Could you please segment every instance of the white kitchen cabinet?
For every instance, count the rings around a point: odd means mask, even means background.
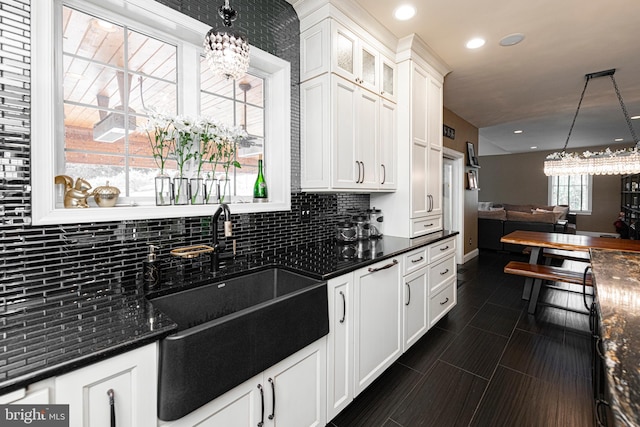
[[[454,277],[440,287],[439,292],[436,293],[430,296],[429,309],[429,327],[433,326],[455,306],[457,302],[457,291],[456,287],[457,285],[455,277]]]
[[[167,422],[159,422],[160,427],[247,427],[251,426],[296,427],[326,426],[326,339],[322,338],[217,398],[178,420]]]
[[[353,353],[354,349],[353,330],[354,318],[353,295],[353,274],[350,273],[328,281],[329,327],[330,332],[327,338],[327,421],[331,420],[351,402],[354,396],[353,381]]]
[[[27,387],[16,390],[0,396],[0,404],[31,405],[45,405],[51,403],[51,397],[54,386],[54,380],[51,378],[30,385]]]
[[[410,347],[426,333],[429,327],[428,320],[428,269],[425,267],[403,277],[403,341],[402,345],[403,352],[407,351]]]
[[[302,186],[304,190],[317,191],[338,190],[363,192],[384,190],[391,191],[396,188],[396,155],[395,134],[396,122],[394,105],[369,91],[336,75],[324,74],[301,84],[301,164]]]
[[[383,190],[395,190],[397,187],[397,153],[396,134],[397,130],[396,107],[395,103],[382,99],[380,106],[379,129],[379,159],[378,163],[380,168],[378,172],[379,188]]]
[[[393,191],[397,188],[397,159],[396,152],[397,124],[395,103],[396,97],[396,66],[391,57],[392,53],[380,54],[381,46],[360,28],[353,29],[331,18],[327,18],[305,30],[301,35],[301,184],[304,191],[347,191],[360,192]]]
[[[347,26],[331,18],[323,20],[307,29],[301,33],[301,72],[300,81],[304,82],[325,73],[333,73],[393,102],[396,102],[396,68],[392,52],[385,48],[364,30],[351,21]]]
[[[154,343],[65,374],[55,378],[55,404],[69,404],[70,426],[111,427],[111,414],[114,410],[117,427],[133,427],[156,426],[157,414],[157,344]],[[113,406],[110,401],[109,391],[113,391]]]
[[[406,58],[397,63],[398,84],[397,125],[397,191],[389,194],[371,194],[371,204],[384,210],[386,218],[393,218],[385,227],[385,233],[389,235],[412,238],[442,230],[442,86],[443,76],[421,59],[410,49],[409,53],[399,54],[399,58]]]
[[[401,335],[402,331],[401,294],[401,262],[395,259],[388,259],[354,272],[354,372],[355,376],[354,389],[354,397],[359,394],[399,357],[402,352]]]

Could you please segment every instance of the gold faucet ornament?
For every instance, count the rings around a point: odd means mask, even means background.
[[[90,183],[82,178],[77,178],[74,184],[73,178],[66,175],[59,175],[55,177],[55,184],[61,184],[65,186],[64,197],[64,208],[88,208],[87,198],[94,193],[90,191],[92,187]]]

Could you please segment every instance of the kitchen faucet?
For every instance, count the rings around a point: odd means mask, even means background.
[[[232,237],[232,224],[230,218],[230,210],[227,204],[221,203],[215,212],[212,219],[213,250],[211,253],[211,267],[213,272],[218,271],[219,267],[219,253],[224,250],[226,245],[225,242],[218,242],[218,223],[220,215],[224,213],[224,237]]]

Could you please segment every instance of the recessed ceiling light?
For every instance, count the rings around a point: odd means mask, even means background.
[[[414,17],[416,13],[416,10],[414,6],[410,5],[402,5],[395,9],[394,13],[394,17],[399,20],[408,20]]]
[[[640,119],[640,115],[636,115],[638,116],[632,116],[631,119],[634,120]]]
[[[523,130],[514,130],[514,132],[512,133],[517,134],[522,134],[523,132]]]
[[[536,146],[532,146],[529,148],[533,150],[539,148]]]
[[[519,43],[525,38],[524,34],[519,33],[515,33],[515,34],[508,35],[502,38],[499,43],[502,46],[506,47],[515,45]]]
[[[109,33],[117,31],[117,27],[113,24],[109,22],[102,20],[98,19],[94,19],[92,22],[94,28],[98,28]]]
[[[481,38],[473,38],[466,43],[466,47],[469,49],[476,49],[481,47],[485,44],[485,40]]]
[[[625,140],[622,138],[617,138],[613,140],[616,142],[621,142]]]

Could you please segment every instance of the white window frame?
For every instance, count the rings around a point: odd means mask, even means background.
[[[593,189],[593,176],[587,175],[588,180],[587,183],[588,190],[586,195],[587,199],[587,210],[576,210],[570,209],[570,212],[582,215],[590,215],[592,211]],[[556,200],[553,200],[552,193],[553,195],[554,180],[555,176],[548,176],[548,205],[557,205]]]
[[[31,84],[31,146],[32,222],[36,225],[99,222],[119,220],[151,219],[211,215],[218,205],[157,206],[153,205],[106,208],[55,208],[54,178],[56,174],[54,158],[61,155],[55,141],[63,137],[63,126],[58,123],[62,106],[56,73],[50,72],[60,66],[55,51],[57,42],[61,36],[55,33],[56,10],[62,3],[89,11],[96,10],[116,18],[124,16],[129,20],[137,21],[174,35],[187,43],[180,48],[194,50],[201,45],[209,26],[152,0],[57,0],[41,2],[31,12],[32,79]],[[266,170],[266,179],[269,184],[270,203],[239,203],[230,205],[232,213],[265,212],[291,210],[290,155],[291,137],[290,63],[251,46],[251,66],[269,74],[264,96],[266,113],[265,156],[270,161]],[[178,76],[185,76],[185,83],[199,81],[198,64],[182,64]],[[184,101],[183,96],[178,99],[179,113],[193,115],[192,103]],[[190,73],[187,79],[185,73]]]

